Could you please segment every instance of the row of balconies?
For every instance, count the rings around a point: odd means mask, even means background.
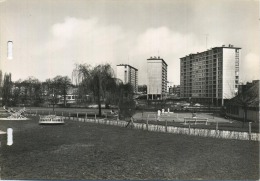
[[[181,79],[181,83],[186,84],[188,84],[194,82],[202,84],[207,84],[216,83],[220,83],[218,84],[222,83],[222,79],[220,78],[216,80],[217,79],[212,79],[198,78],[195,78],[191,79],[184,79],[186,80]],[[235,80],[236,84],[238,81],[239,80]]]
[[[194,74],[188,73],[186,74],[181,74],[181,77],[179,78],[186,80],[194,80],[195,77],[195,79],[198,78],[202,78],[203,80],[207,80],[213,77],[213,79],[217,79],[216,78],[220,79],[222,78],[222,74],[218,74],[214,73],[215,74],[209,73],[198,73]]]
[[[223,61],[222,57],[215,57],[217,58],[213,57],[215,58],[201,59],[197,59],[196,61],[192,61],[191,59],[191,61],[181,62],[181,65],[186,66],[191,66],[201,64],[209,64],[216,63],[218,60],[218,62],[222,62]],[[237,59],[238,61],[238,58]]]
[[[190,66],[181,66],[181,70],[185,70],[196,69],[200,69],[205,68],[203,69],[209,68],[213,68],[222,67],[223,63],[222,65],[223,62],[219,62],[217,63],[203,64],[196,65]]]
[[[190,72],[200,70],[208,70],[208,71],[213,69],[213,70],[217,68],[222,69],[222,63],[219,63],[218,66],[216,64],[212,65],[207,65],[195,67],[191,68],[181,67],[181,72]],[[237,65],[236,67],[238,67]]]
[[[214,75],[206,73],[207,74],[203,73],[199,74],[201,75],[193,74],[185,74],[180,76],[181,80],[203,80],[201,81],[206,80],[217,80],[222,79],[222,74]]]
[[[188,93],[186,94],[180,94],[180,97],[200,97],[215,98],[222,98],[222,94],[218,94],[218,97],[217,94],[192,94]]]
[[[191,83],[190,84],[186,84],[182,87],[186,88],[184,87],[190,88],[196,86],[201,86],[203,89],[203,87],[207,89],[212,88],[210,87],[215,87],[222,88],[222,84],[210,84],[212,83],[205,84],[195,85]]]
[[[205,53],[194,54],[186,57],[181,58],[184,60],[197,59],[207,57],[218,56],[222,56],[222,51],[220,52],[208,52],[208,51]]]
[[[181,70],[187,71],[188,70],[204,69],[217,68],[217,67],[222,68],[223,64],[222,60],[221,62],[218,62],[217,64],[217,62],[205,64],[196,64],[191,66],[189,65],[185,66],[181,66]],[[238,64],[239,66],[239,63]]]
[[[204,57],[192,58],[185,60],[186,59],[181,59],[181,63],[185,64],[189,64],[197,62],[209,61],[210,60],[218,59],[222,60],[223,58],[222,54],[218,54],[220,55],[205,56]]]
[[[202,91],[188,90],[184,91],[186,90],[180,92],[187,93],[191,92],[194,93],[199,93],[212,94],[222,94],[222,91],[211,91],[213,90],[209,91]]]
[[[204,91],[208,91],[212,92],[213,90],[213,92],[217,90],[220,91],[222,91],[222,86],[201,86],[201,88],[197,87],[199,86],[196,87],[192,86],[194,87],[184,86],[180,88],[184,90],[184,91],[187,90],[185,91],[190,90],[190,91],[193,90]]]
[[[196,85],[214,85],[218,83],[220,86],[222,83],[221,79],[220,81],[213,81],[215,80],[211,81],[199,81],[193,80],[195,81],[181,81],[181,84],[186,86],[193,85],[193,86]]]

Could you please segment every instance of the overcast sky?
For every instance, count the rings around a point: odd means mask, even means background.
[[[240,81],[244,82],[259,79],[260,73],[259,52],[260,48],[259,0],[92,0],[0,0],[0,63],[2,71],[12,73],[12,80],[24,79],[33,76],[42,81],[60,75],[71,77],[72,71],[76,63],[86,63],[94,65],[102,63],[110,63],[116,71],[116,64],[129,64],[139,69],[139,84],[146,84],[147,78],[147,58],[160,55],[168,64],[168,80],[178,85],[180,81],[180,58],[191,53],[199,52],[217,46],[232,44],[236,47],[242,47],[242,54],[240,66]],[[7,41],[13,41],[13,60],[7,60]]]

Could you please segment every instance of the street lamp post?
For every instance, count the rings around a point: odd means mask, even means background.
[[[54,88],[53,90],[52,98],[53,106],[53,113],[54,111],[54,107],[55,101]]]

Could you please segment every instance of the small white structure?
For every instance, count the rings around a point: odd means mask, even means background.
[[[66,123],[64,121],[64,117],[60,116],[53,115],[50,115],[46,116],[40,116],[39,123],[40,124],[62,124]]]
[[[158,110],[157,115],[159,118],[161,115],[161,110]]]
[[[8,128],[7,131],[7,145],[10,146],[13,144],[13,129],[12,128]]]
[[[7,44],[7,58],[9,59],[13,59],[13,42],[12,41],[8,41]]]

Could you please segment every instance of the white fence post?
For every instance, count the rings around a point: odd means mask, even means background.
[[[216,123],[216,138],[218,135],[218,120]]]
[[[12,128],[8,128],[7,131],[7,145],[10,146],[13,144],[13,129]]]
[[[165,121],[165,132],[168,132],[167,127],[167,118]]]
[[[147,131],[148,129],[148,118],[147,116],[146,125]]]
[[[249,122],[249,140],[251,140],[251,122]]]

